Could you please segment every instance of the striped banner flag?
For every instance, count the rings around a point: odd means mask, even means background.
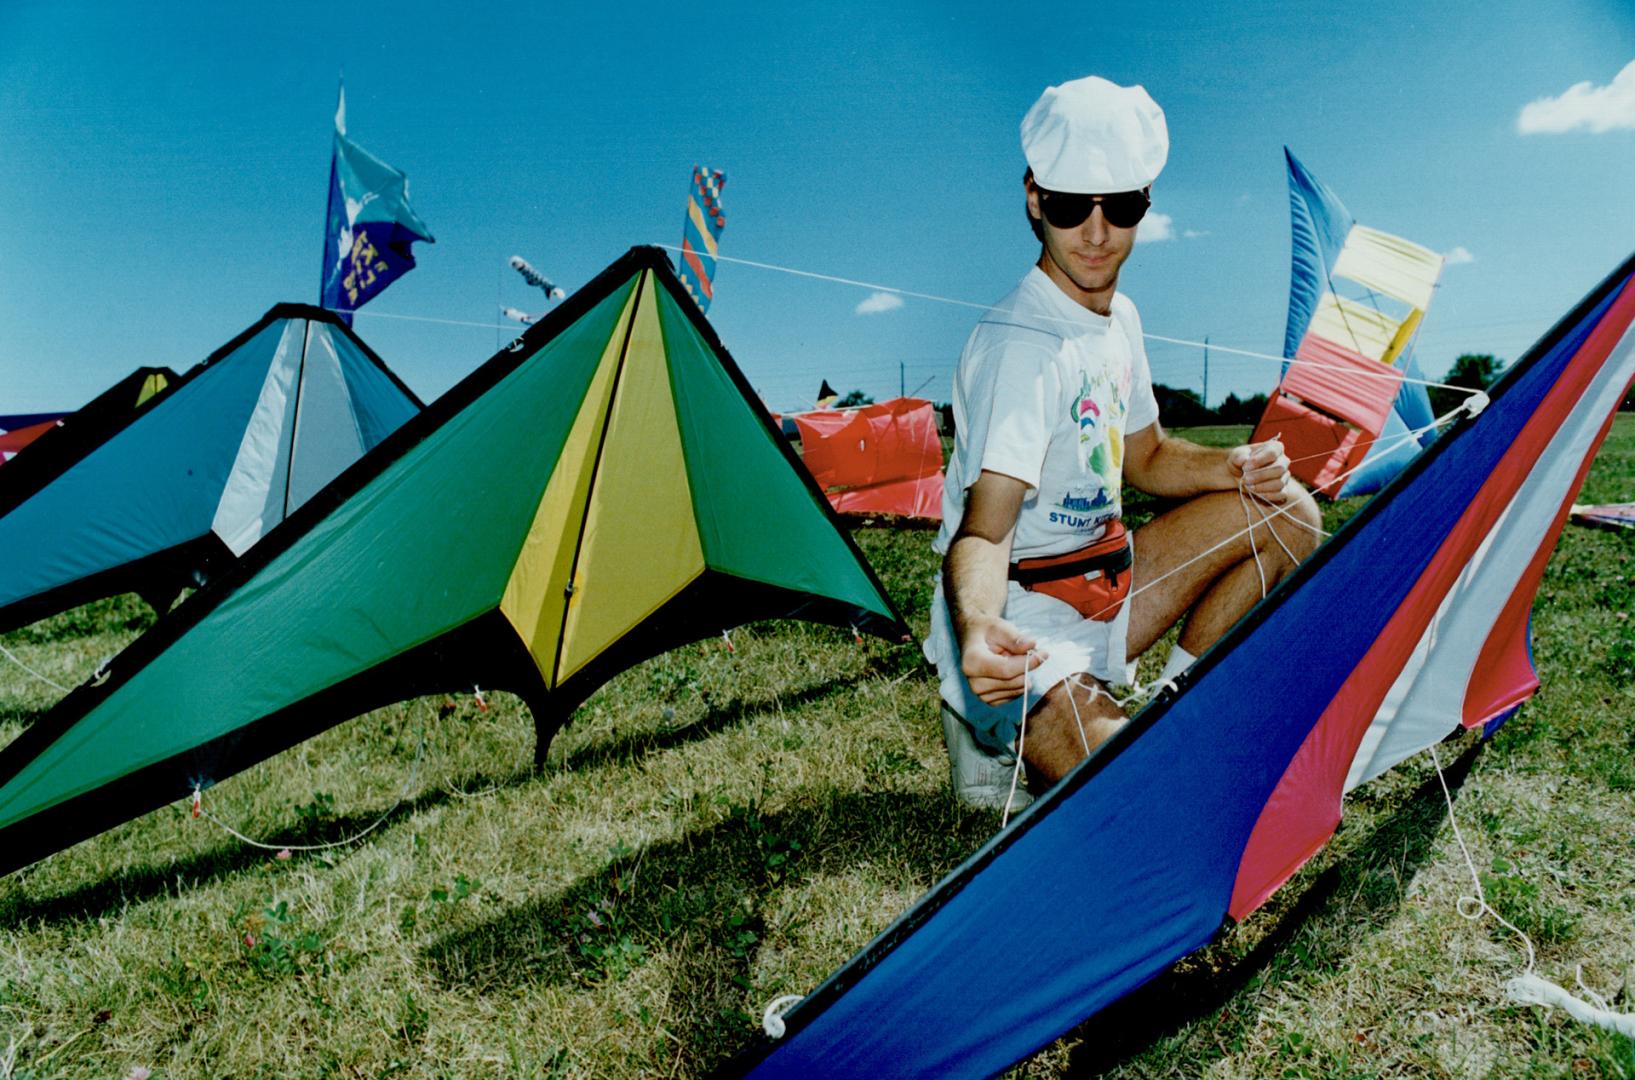
[[[725,224],[724,212],[721,205],[721,189],[726,179],[721,171],[695,166],[692,176],[682,243],[679,277],[702,312],[707,312],[712,296],[718,241]]]

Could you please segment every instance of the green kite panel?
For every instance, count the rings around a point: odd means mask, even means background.
[[[690,317],[692,303],[661,295],[660,317],[671,362],[671,375],[704,553],[711,567],[739,577],[800,592],[827,591],[885,618],[895,618],[866,563],[857,557],[845,532],[827,526],[832,517],[829,502],[813,484],[789,484],[784,477],[791,465],[807,477],[764,412],[740,407],[746,396],[754,398],[735,369],[705,362],[713,347]],[[731,462],[732,484],[722,484],[721,462]]]

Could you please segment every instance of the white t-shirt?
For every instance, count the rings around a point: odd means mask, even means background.
[[[1016,526],[1011,560],[1059,554],[1080,548],[1102,536],[1108,522],[1119,516],[1125,436],[1159,420],[1138,314],[1129,298],[1115,293],[1110,316],[1098,315],[1071,300],[1038,267],[1032,267],[1016,289],[979,322],[964,348],[953,388],[956,445],[946,469],[942,523],[934,549],[945,554],[963,516],[967,489],[984,469],[1019,479],[1029,486]]]

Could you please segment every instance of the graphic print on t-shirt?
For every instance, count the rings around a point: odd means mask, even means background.
[[[1070,405],[1070,418],[1077,425],[1081,461],[1086,474],[1084,487],[1067,493],[1060,503],[1062,510],[1084,516],[1076,521],[1066,515],[1060,520],[1086,532],[1119,515],[1122,468],[1126,386],[1117,386],[1104,372],[1097,372],[1093,381],[1088,373],[1081,372],[1081,384]],[[1127,368],[1122,381],[1129,382]]]

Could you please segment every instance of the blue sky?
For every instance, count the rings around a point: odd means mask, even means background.
[[[521,253],[571,291],[633,244],[678,242],[688,175],[696,162],[725,170],[723,254],[987,304],[1007,292],[1037,253],[1021,207],[1019,118],[1045,85],[1090,73],[1145,85],[1167,113],[1173,152],[1153,195],[1171,238],[1151,219],[1122,280],[1151,332],[1272,353],[1281,349],[1289,273],[1288,210],[1281,149],[1286,144],[1367,224],[1468,259],[1448,265],[1419,342],[1421,362],[1434,375],[1465,350],[1515,358],[1635,246],[1635,6],[1627,0],[1372,5],[1035,3],[1003,13],[993,4],[648,5],[363,5],[85,4],[4,0],[0,15],[0,413],[75,407],[138,363],[189,367],[280,300],[316,301],[336,78],[345,69],[351,137],[411,176],[413,203],[438,240],[419,249],[420,266],[361,313],[356,328],[423,397],[432,398],[487,358],[512,331],[496,330],[498,304],[540,306],[504,260]],[[904,388],[943,400],[974,311],[925,301],[859,314],[870,291],[726,263],[710,317],[751,381],[777,409],[809,403],[819,379],[883,397]],[[1213,356],[1210,397],[1269,388],[1276,367]],[[1193,348],[1149,346],[1159,381],[1201,387],[1202,359]],[[1535,110],[1524,133],[1522,109],[1585,82],[1555,112]]]

